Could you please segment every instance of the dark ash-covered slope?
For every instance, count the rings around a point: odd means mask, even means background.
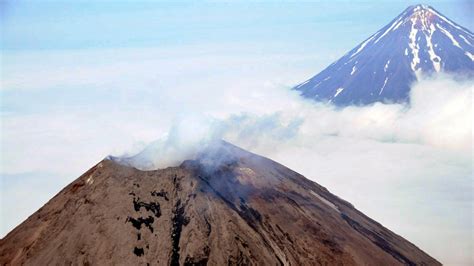
[[[440,265],[437,261],[412,244],[356,210],[352,205],[331,194],[328,190],[293,171],[271,160],[252,154],[227,143],[221,143],[217,147],[209,148],[194,160],[185,161],[180,166],[152,171],[142,171],[107,160],[102,161],[65,188],[44,206],[0,241],[0,264],[5,265],[109,265],[350,265]]]

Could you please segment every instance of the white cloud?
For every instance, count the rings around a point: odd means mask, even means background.
[[[160,148],[166,147],[173,160],[158,161],[157,167],[177,163],[190,154],[183,147],[195,147],[210,136],[221,137],[242,147],[273,159],[319,183],[352,203],[362,211],[419,246],[446,264],[470,264],[472,245],[470,236],[472,229],[472,81],[457,81],[447,77],[422,81],[414,86],[410,106],[394,104],[376,104],[365,107],[350,107],[342,109],[301,99],[295,92],[289,90],[290,86],[315,70],[303,61],[294,62],[307,66],[298,69],[287,67],[282,63],[295,56],[284,56],[277,62],[272,58],[236,55],[211,57],[191,55],[162,60],[159,53],[147,55],[128,53],[118,61],[130,60],[130,64],[108,64],[116,59],[112,53],[104,57],[96,56],[105,61],[104,66],[88,67],[94,62],[79,62],[85,66],[75,75],[56,67],[37,75],[18,76],[23,67],[8,71],[5,93],[12,90],[31,91],[52,87],[61,87],[64,91],[77,89],[79,83],[83,86],[81,94],[86,94],[94,103],[76,104],[68,98],[64,107],[24,113],[2,111],[2,173],[5,180],[24,172],[47,172],[59,176],[69,176],[69,182],[107,155],[133,154],[150,142],[161,137],[158,143]],[[1,194],[10,195],[1,205],[6,206],[26,195],[6,182]],[[26,217],[6,209],[2,215],[17,223]],[[28,105],[36,106],[25,91],[21,99]],[[110,98],[97,94],[101,90],[111,90]],[[48,99],[52,105],[56,104],[54,94]],[[24,186],[36,184],[25,179]],[[152,151],[153,158],[163,158]],[[56,182],[58,191],[64,183]],[[60,67],[64,58],[57,59]],[[56,73],[59,77],[48,78]]]
[[[447,76],[421,81],[413,87],[410,105],[376,103],[372,106],[339,108],[330,105],[318,104],[304,100],[285,88],[268,87],[255,94],[245,90],[231,91],[235,95],[227,103],[231,111],[234,103],[247,112],[236,114],[223,110],[218,113],[221,119],[202,117],[179,121],[172,131],[171,138],[166,137],[150,146],[141,159],[152,159],[153,163],[145,165],[152,168],[162,167],[188,159],[211,137],[222,138],[257,153],[271,158],[303,174],[307,177],[327,187],[336,194],[348,200],[370,216],[402,235],[442,261],[451,264],[469,264],[473,243],[470,237],[472,217],[472,94],[474,86],[471,81],[455,81]],[[189,143],[188,132],[199,132]],[[172,153],[167,153],[166,147],[171,141],[173,145]],[[137,167],[144,167],[139,160]],[[451,241],[449,246],[444,245],[447,241]]]

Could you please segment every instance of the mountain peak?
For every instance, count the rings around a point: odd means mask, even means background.
[[[416,23],[422,23],[422,25],[427,25],[431,24],[436,16],[437,12],[432,9],[431,7],[424,5],[417,5],[412,8],[409,8],[409,12],[407,13],[406,17]]]
[[[427,5],[421,4],[417,4],[419,5],[414,5],[407,8],[399,17],[401,17],[404,23],[409,22],[413,23],[417,29],[430,30],[432,24],[434,25],[437,23],[446,23],[460,30],[467,30],[450,20],[432,7]]]
[[[407,8],[406,10],[410,10],[414,12],[422,11],[422,10],[426,11],[430,11],[428,10],[433,9],[431,6],[423,4],[415,4],[417,5],[412,5]]]
[[[0,241],[0,265],[101,265],[105,264],[136,265],[356,265],[441,265],[437,261],[411,243],[364,215],[350,204],[331,193],[326,189],[291,170],[269,159],[251,153],[225,142],[218,142],[215,147],[208,147],[194,160],[186,161],[179,166],[151,171],[143,171],[117,163],[112,160],[103,160],[65,188],[44,206]]]
[[[409,7],[389,23],[317,75],[295,87],[295,89],[301,91],[303,96],[320,101],[328,101],[338,105],[361,104],[368,104],[379,101],[400,102],[407,102],[411,84],[424,75],[430,75],[440,72],[460,74],[470,76],[474,76],[474,35],[467,29],[455,23],[430,6],[420,4]]]

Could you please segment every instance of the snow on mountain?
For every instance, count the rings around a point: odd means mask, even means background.
[[[386,26],[374,34],[331,65],[315,76],[295,87],[305,97],[320,101],[331,102],[337,105],[368,104],[379,101],[392,102],[407,102],[411,84],[424,75],[432,75],[440,72],[460,74],[473,77],[474,73],[474,36],[472,32],[452,21],[430,6],[422,5],[416,5],[408,8]]]

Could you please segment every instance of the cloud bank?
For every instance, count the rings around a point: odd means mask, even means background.
[[[279,162],[326,187],[390,229],[400,234],[446,264],[471,265],[473,184],[472,179],[472,102],[473,82],[445,76],[421,81],[413,86],[410,105],[376,103],[372,106],[339,108],[302,99],[290,87],[314,71],[314,67],[299,60],[303,57],[294,54],[261,58],[257,55],[245,57],[214,56],[186,54],[177,61],[174,56],[148,51],[144,53],[135,51],[123,56],[123,61],[113,62],[116,53],[93,56],[77,55],[78,63],[73,68],[63,67],[61,62],[74,59],[72,53],[36,75],[38,68],[28,65],[29,69],[11,65],[4,78],[2,121],[2,206],[13,206],[18,200],[31,199],[23,208],[30,206],[30,214],[55,192],[44,189],[30,191],[19,188],[41,184],[47,187],[56,186],[58,192],[65,184],[108,155],[129,157],[145,150],[138,166],[149,169],[175,165],[191,156],[212,139],[224,139],[241,147]],[[13,209],[3,207],[1,217],[18,217],[4,222],[9,230],[29,215],[25,212],[22,217]],[[289,71],[285,64],[289,60],[307,67]],[[102,66],[80,58],[102,58]],[[21,103],[21,112],[9,112],[17,107],[13,103]],[[70,178],[63,182],[57,182],[59,177]],[[182,77],[176,73],[188,73]]]
[[[183,117],[173,124],[169,132],[128,162],[140,169],[155,169],[179,164],[186,159],[192,159],[197,152],[215,139],[224,139],[249,150],[273,159],[303,174],[307,177],[327,187],[336,194],[354,203],[356,207],[416,244],[443,262],[458,264],[469,264],[473,245],[471,237],[473,192],[472,175],[472,95],[474,88],[473,81],[456,79],[446,76],[425,79],[413,85],[409,104],[388,104],[378,103],[368,106],[354,106],[342,108],[301,99],[297,94],[287,88],[270,86],[257,92],[250,90],[230,91],[227,100],[230,111],[235,104],[246,112],[235,113],[231,111],[210,112],[206,115],[192,115]],[[450,246],[443,245],[450,240]]]
[[[168,133],[148,146],[137,158],[137,168],[156,169],[179,163],[192,157],[197,150],[208,142],[218,139],[224,139],[248,148],[261,150],[267,154],[266,150],[279,149],[282,144],[289,143],[294,146],[308,146],[326,139],[343,139],[347,140],[410,145],[419,145],[451,152],[470,157],[472,145],[472,97],[473,85],[471,81],[459,81],[446,76],[422,80],[415,84],[410,94],[410,104],[395,104],[377,103],[367,106],[354,106],[338,108],[330,104],[318,103],[300,98],[296,92],[283,87],[277,88],[268,88],[257,93],[250,91],[230,91],[228,99],[230,112],[225,109],[205,114],[198,112],[178,117],[172,124]],[[245,112],[233,113],[232,103],[237,105]],[[148,167],[138,165],[140,160],[148,160]]]

